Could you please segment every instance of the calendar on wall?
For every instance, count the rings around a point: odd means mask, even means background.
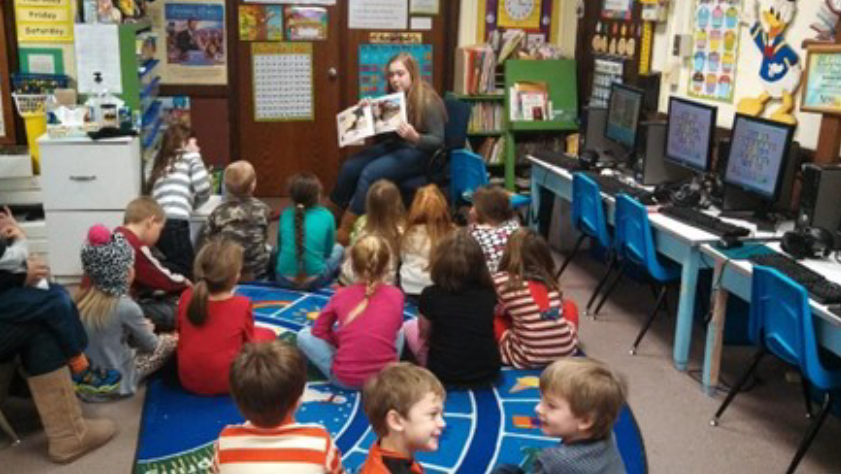
[[[258,122],[275,121],[306,121],[314,119],[313,71],[312,58],[312,43],[254,42],[252,46],[252,67],[254,98],[254,120]]]

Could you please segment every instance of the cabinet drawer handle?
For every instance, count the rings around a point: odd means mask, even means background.
[[[69,178],[70,180],[75,181],[85,182],[92,181],[96,179],[96,175],[83,175],[79,176],[75,175],[71,175]]]

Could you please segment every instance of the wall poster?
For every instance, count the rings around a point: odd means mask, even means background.
[[[385,67],[388,61],[395,55],[401,52],[408,52],[417,60],[421,73],[422,78],[432,85],[433,78],[433,58],[432,45],[404,44],[367,44],[359,46],[359,90],[360,98],[381,96],[387,93],[386,88]]]
[[[807,47],[806,72],[802,96],[801,110],[810,112],[836,114],[841,114],[841,45],[818,45]]]
[[[73,16],[71,0],[15,0],[15,13],[17,29],[17,40],[21,43],[41,42],[56,43],[72,43],[74,39]]]
[[[254,101],[254,122],[281,121],[306,121],[314,119],[314,93],[313,88],[312,43],[287,43],[273,42],[267,43],[251,42]]]
[[[693,30],[694,38],[691,74],[689,80],[688,95],[692,97],[731,103],[733,99],[738,58],[740,29],[738,14],[742,0],[733,0],[727,3],[712,3],[706,0],[696,0]]]
[[[523,30],[532,37],[531,41],[541,41],[545,43],[557,43],[557,28],[551,27],[558,24],[561,9],[552,7],[556,2],[552,0],[481,0],[479,4],[477,15],[477,43],[487,42],[490,34],[498,30],[501,34],[504,30],[511,29]]]
[[[239,5],[239,37],[240,41],[279,41],[283,39],[283,14],[281,5],[245,4],[247,5]]]

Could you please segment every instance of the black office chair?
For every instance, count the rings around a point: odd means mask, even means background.
[[[434,153],[429,159],[424,174],[413,176],[402,181],[398,184],[405,204],[409,207],[416,191],[423,186],[430,184],[436,184],[447,195],[444,191],[448,188],[450,173],[450,152],[454,150],[464,148],[467,138],[467,131],[471,113],[471,105],[452,97],[446,97],[445,106],[448,116],[448,120],[445,126],[444,146]]]

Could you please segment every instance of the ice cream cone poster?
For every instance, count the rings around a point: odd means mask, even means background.
[[[688,96],[730,103],[733,101],[733,94],[738,57],[739,21],[739,11],[742,7],[742,0],[695,0],[695,11],[693,28],[694,48],[692,67],[688,87]]]

